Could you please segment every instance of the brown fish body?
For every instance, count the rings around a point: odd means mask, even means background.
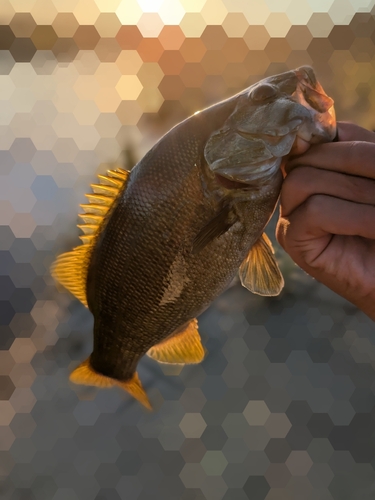
[[[93,368],[108,376],[124,380],[133,374],[137,362],[149,349],[202,312],[225,288],[234,276],[253,243],[259,238],[273,211],[278,198],[282,179],[281,170],[276,170],[274,177],[261,197],[236,199],[229,190],[221,186],[210,173],[201,151],[211,131],[202,113],[170,132],[131,172],[126,188],[119,198],[94,248],[88,273],[87,290],[88,306],[95,316],[94,337],[94,349],[91,359]],[[214,239],[198,252],[192,253],[195,237],[211,220],[227,207],[235,219],[234,223],[224,234]]]
[[[154,146],[131,172],[100,226],[85,255],[86,271],[79,270],[87,294],[77,294],[94,315],[94,346],[92,356],[71,375],[74,381],[102,386],[110,386],[117,381],[144,404],[148,403],[135,373],[137,363],[144,354],[161,345],[164,350],[170,349],[169,339],[176,339],[176,344],[166,358],[170,362],[186,362],[186,352],[200,344],[199,338],[192,343],[192,333],[197,333],[194,320],[229,284],[239,268],[243,284],[256,293],[274,295],[280,292],[283,282],[267,239],[262,233],[276,206],[282,182],[281,168],[284,157],[292,150],[298,153],[311,143],[332,140],[335,134],[335,123],[331,99],[323,91],[310,68],[301,68],[265,80],[228,100],[211,107],[177,125]],[[74,258],[73,270],[79,266],[79,246],[76,253],[64,254],[55,266],[55,276],[75,294],[63,265]],[[203,358],[199,354],[194,362]]]

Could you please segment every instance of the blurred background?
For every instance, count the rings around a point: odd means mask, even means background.
[[[375,336],[373,323],[352,305],[310,279],[275,245],[287,286],[278,298],[260,298],[234,283],[200,318],[200,332],[209,354],[200,366],[166,367],[143,358],[138,371],[156,412],[150,414],[118,389],[101,390],[69,384],[68,373],[92,351],[92,319],[89,311],[67,293],[57,289],[48,272],[55,255],[78,245],[77,212],[97,174],[115,166],[131,168],[168,128],[198,110],[239,91],[263,77],[307,64],[313,66],[326,92],[334,98],[338,119],[355,121],[364,127],[375,127],[375,39],[374,0],[31,0],[0,0],[0,478],[0,497],[5,500],[118,500],[123,499],[204,500],[365,500],[375,498]],[[274,219],[267,230],[273,239]]]

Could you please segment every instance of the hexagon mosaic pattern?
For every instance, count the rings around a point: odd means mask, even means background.
[[[160,365],[149,359],[141,360],[139,373],[155,410],[150,414],[117,389],[103,390],[68,383],[68,373],[92,351],[92,318],[87,310],[63,290],[57,290],[48,270],[56,255],[78,244],[77,212],[95,175],[116,164],[130,169],[168,128],[196,111],[241,90],[262,77],[304,64],[313,65],[327,93],[335,99],[337,117],[375,128],[375,0],[142,0],[31,0],[1,0],[0,17],[0,497],[5,500],[301,500],[369,500],[375,498],[375,325],[353,306],[309,278],[275,245],[287,286],[279,298],[260,298],[234,283],[199,319],[203,342],[209,354],[201,365],[182,367]],[[272,219],[268,232],[272,239],[275,223]]]

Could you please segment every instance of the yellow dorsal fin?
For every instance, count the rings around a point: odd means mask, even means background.
[[[119,188],[102,184],[91,184],[91,188],[92,188],[94,193],[97,194],[101,194],[105,196],[111,197],[115,197],[117,194],[119,190]]]
[[[284,285],[284,281],[274,255],[274,251],[271,242],[264,232],[250,250],[246,258],[240,266],[239,273],[242,285],[252,292],[260,295],[271,296],[279,295]]]
[[[62,285],[66,288],[82,302],[87,308],[86,291],[86,287],[85,287],[87,272],[89,261],[89,255],[88,250],[91,245],[83,245],[75,248],[70,252],[65,253],[57,257],[51,268],[52,276]]]
[[[112,204],[113,200],[113,197],[105,195],[89,193],[85,195],[88,199],[90,203],[96,203],[94,204],[104,205],[108,207]]]
[[[93,214],[97,215],[102,216],[106,214],[109,208],[109,207],[106,206],[93,203],[88,203],[90,204],[81,204],[80,207],[88,214]]]
[[[98,224],[92,225],[94,224],[80,224],[76,226],[81,229],[85,235],[89,235],[94,234],[97,232],[98,228]]]
[[[100,174],[98,174],[98,178],[100,183],[101,184],[114,187],[121,188],[123,181],[121,180],[115,179],[117,178],[107,176]]]
[[[147,353],[148,356],[162,363],[181,364],[192,364],[201,362],[204,358],[205,352],[201,342],[200,336],[198,332],[198,323],[196,318],[188,323],[183,330],[179,330],[170,337],[158,344],[152,347]]]
[[[80,214],[78,215],[82,220],[84,223],[89,224],[99,224],[103,218],[102,216],[89,213],[88,214],[84,213],[85,214]]]
[[[53,264],[51,268],[52,275],[56,280],[73,294],[87,307],[86,290],[86,285],[87,273],[92,249],[101,224],[110,207],[127,180],[129,172],[119,168],[120,169],[107,171],[107,175],[99,175],[99,180],[100,184],[91,184],[95,194],[87,194],[90,203],[81,205],[85,213],[79,215],[84,223],[77,226],[85,233],[79,237],[84,244],[77,247],[70,251],[59,256]]]
[[[119,168],[115,169],[117,170],[108,170],[107,173],[108,177],[110,177],[124,181],[126,180],[129,174],[129,172],[123,169]]]
[[[143,388],[137,373],[134,373],[133,377],[129,380],[124,382],[102,375],[97,372],[90,366],[89,358],[82,363],[71,373],[69,378],[73,383],[85,385],[90,385],[103,388],[108,388],[116,386],[120,387],[127,392],[141,403],[148,409],[151,410],[152,408],[147,396]]]
[[[92,244],[95,238],[95,235],[81,235],[79,237],[84,245],[88,244]]]

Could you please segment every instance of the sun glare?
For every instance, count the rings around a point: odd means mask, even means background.
[[[163,2],[163,0],[137,0],[138,3],[140,7],[144,13],[157,13],[160,9]]]

